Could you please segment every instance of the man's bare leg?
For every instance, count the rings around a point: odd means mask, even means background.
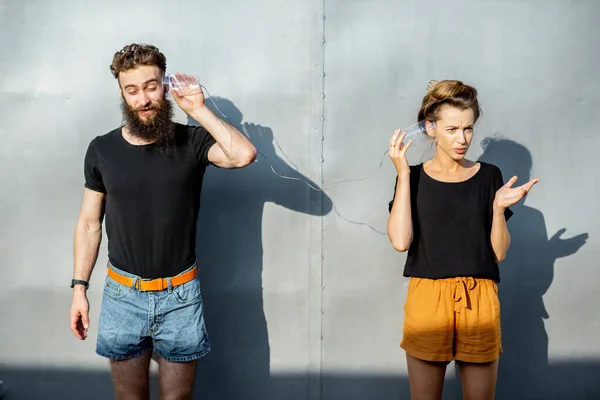
[[[110,361],[111,371],[115,392],[116,400],[149,400],[149,366],[152,354],[150,351],[140,356],[128,360],[118,361]]]
[[[159,381],[161,400],[191,400],[195,373],[196,369],[196,361],[186,362],[170,362],[158,356],[159,372]]]

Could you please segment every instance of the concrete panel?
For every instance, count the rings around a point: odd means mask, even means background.
[[[107,259],[105,237],[91,284],[91,335],[81,344],[69,333],[68,318],[71,297],[72,237],[83,190],[83,156],[90,140],[121,123],[118,86],[108,70],[114,52],[132,41],[156,44],[167,56],[167,70],[197,74],[223,113],[238,127],[245,131],[261,151],[258,162],[240,171],[209,170],[205,181],[197,247],[206,312],[206,323],[213,350],[199,366],[198,391],[205,398],[244,398],[250,393],[258,398],[306,398],[311,391],[318,394],[320,361],[321,217],[332,209],[327,197],[298,180],[278,178],[272,171],[319,186],[321,160],[322,2],[229,1],[225,2],[80,2],[63,0],[56,2],[2,2],[3,39],[1,66],[0,89],[1,185],[0,280],[10,284],[0,295],[0,361],[3,379],[15,398],[82,398],[69,395],[69,375],[81,380],[75,388],[90,389],[101,398],[109,398],[108,364],[94,353],[102,280]],[[284,386],[269,383],[272,374],[294,374],[294,379]],[[187,123],[186,116],[178,109],[175,120]],[[84,378],[98,373],[103,379]],[[45,383],[39,374],[52,380]]]
[[[501,265],[501,301],[505,353],[501,359],[497,399],[559,398],[564,388],[547,379],[557,368],[572,379],[560,382],[572,390],[566,398],[592,398],[600,393],[600,387],[578,362],[598,362],[600,351],[596,338],[600,316],[595,305],[600,298],[594,284],[598,279],[598,206],[596,200],[600,175],[592,160],[600,141],[597,134],[600,80],[597,71],[600,43],[600,27],[594,16],[600,15],[599,2],[484,1],[330,1],[325,1],[325,69],[324,188],[343,180],[365,177],[377,170],[393,130],[413,124],[429,79],[460,79],[478,88],[483,112],[469,156],[494,163],[502,169],[505,180],[518,174],[518,185],[537,175],[542,180],[517,208],[509,226],[514,240],[507,259]],[[405,354],[399,347],[408,279],[401,277],[406,254],[394,252],[386,235],[387,203],[391,201],[396,173],[387,156],[382,167],[371,179],[337,185],[328,192],[339,214],[331,213],[324,220],[323,368],[326,373],[338,372],[406,375]],[[324,399],[345,398],[345,391],[323,378]],[[428,159],[428,149],[412,147],[409,160],[415,164]],[[390,386],[388,391],[378,393],[377,399],[398,399],[396,388]],[[460,388],[452,383],[446,389],[446,398],[460,398]],[[447,370],[448,382],[456,382],[454,367]]]

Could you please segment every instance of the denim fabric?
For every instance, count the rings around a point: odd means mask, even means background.
[[[170,287],[161,291],[142,291],[121,284],[106,276],[99,323],[96,353],[111,360],[123,360],[139,356],[149,351],[153,351],[165,360],[173,362],[185,362],[199,359],[210,352],[210,346],[204,320],[202,295],[198,276],[188,283],[175,287]],[[120,270],[109,264],[109,267],[120,274],[134,279],[133,287],[139,277]]]

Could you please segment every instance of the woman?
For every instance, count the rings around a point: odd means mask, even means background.
[[[431,82],[418,114],[418,121],[426,120],[427,134],[434,138],[436,145],[434,158],[424,163],[410,167],[405,156],[412,140],[403,145],[404,135],[397,129],[390,140],[389,154],[398,172],[388,223],[388,235],[396,251],[408,251],[404,272],[410,279],[406,302],[402,341],[400,345],[406,353],[412,400],[441,399],[446,366],[453,359],[458,365],[465,399],[494,399],[499,356],[501,352],[500,309],[497,284],[499,279],[498,263],[504,259],[510,243],[507,221],[513,214],[509,207],[521,200],[539,179],[535,179],[515,189],[516,175],[504,185],[501,171],[492,164],[467,160],[465,156],[473,138],[473,128],[481,113],[476,89],[459,81]]]

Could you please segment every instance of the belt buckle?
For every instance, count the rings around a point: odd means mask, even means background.
[[[168,287],[166,285],[165,287],[164,278],[157,278],[155,279],[145,281],[141,280],[138,280],[139,290],[142,291],[161,291]],[[142,284],[141,286],[142,281],[147,282],[150,287],[149,289],[142,289]]]
[[[151,289],[146,289],[142,288],[142,283],[145,282],[149,282],[142,279],[138,279],[136,283],[136,289],[137,289],[142,292],[151,291],[153,290]]]

